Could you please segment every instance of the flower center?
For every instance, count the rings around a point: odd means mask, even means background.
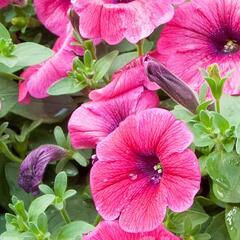
[[[234,53],[238,51],[239,49],[239,45],[237,41],[235,40],[227,40],[226,44],[224,45],[223,52],[226,53]]]
[[[139,156],[139,158],[137,160],[137,169],[143,174],[148,178],[150,183],[155,185],[160,183],[163,173],[163,169],[160,162],[158,157],[153,155],[149,155],[151,156]]]

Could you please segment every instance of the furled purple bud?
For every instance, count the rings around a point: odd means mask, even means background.
[[[196,110],[199,104],[197,98],[195,94],[189,86],[180,79],[177,77],[172,73],[158,61],[148,56],[144,58],[144,65],[145,71],[150,81],[156,82],[166,94],[167,94],[175,101],[183,106],[189,110],[193,113],[196,113]]]
[[[46,168],[49,163],[52,162],[60,160],[66,156],[67,154],[66,150],[58,146],[48,144],[50,145],[43,145],[35,149],[29,153],[22,163],[20,168],[20,172],[18,182],[21,187],[27,192],[31,192],[33,195],[37,195],[39,192],[38,186],[42,181],[44,174]]]
[[[76,12],[72,9],[70,8],[68,11],[68,17],[71,23],[74,30],[80,35],[79,30],[79,17]]]

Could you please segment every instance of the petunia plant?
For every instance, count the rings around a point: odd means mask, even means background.
[[[239,76],[240,33],[239,22],[240,5],[238,0],[87,0],[0,0],[0,240],[176,240],[240,240],[240,115]]]

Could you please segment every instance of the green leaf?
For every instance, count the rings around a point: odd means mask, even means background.
[[[91,52],[88,50],[86,50],[84,54],[84,64],[86,67],[91,68],[92,66],[93,61]]]
[[[12,54],[18,58],[17,66],[32,66],[41,63],[46,60],[52,56],[53,56],[53,51],[50,49],[46,47],[39,44],[34,43],[30,42],[25,42],[23,43],[17,44],[15,49]]]
[[[211,153],[207,162],[207,170],[209,174],[213,181],[213,191],[215,195],[220,201],[234,203],[240,203],[240,156],[235,152],[228,153],[220,151]]]
[[[4,117],[17,103],[18,95],[18,87],[17,85],[11,78],[7,78],[0,76],[0,101],[1,105],[0,112],[0,118]]]
[[[81,221],[76,221],[71,223],[70,223],[61,228],[60,232],[58,234],[57,239],[60,240],[67,240],[65,239],[72,240],[78,239],[81,240],[83,235],[93,230],[94,228],[95,227],[85,222]]]
[[[230,240],[230,239],[225,222],[225,213],[223,212],[213,217],[213,218],[210,224],[206,230],[206,233],[209,233],[211,236],[211,240]]]
[[[240,156],[240,138],[238,138],[236,142],[236,151]]]
[[[0,23],[0,37],[6,39],[11,39],[11,37],[8,31],[2,23]]]
[[[47,234],[48,228],[48,219],[46,214],[44,213],[43,213],[39,215],[37,222],[37,226],[41,232],[45,234],[46,232]]]
[[[236,138],[240,138],[240,123],[239,123],[236,128],[235,131]]]
[[[58,173],[58,174],[55,179],[54,186],[54,191],[56,195],[57,196],[58,196],[62,198],[67,188],[67,176],[65,172],[62,172]]]
[[[96,83],[97,82],[101,80],[109,70],[114,60],[118,55],[118,51],[114,51],[106,55],[97,61],[94,66],[95,71],[95,75],[94,79]]]
[[[72,197],[77,194],[77,191],[75,190],[69,189],[71,190],[68,190],[64,193],[63,198],[65,200]]]
[[[210,240],[211,239],[211,235],[207,233],[202,233],[200,234],[194,235],[194,240]]]
[[[209,101],[202,102],[197,108],[197,112],[199,113],[203,110],[207,110],[207,108],[211,105],[212,101],[213,100],[207,100]]]
[[[67,148],[67,144],[66,140],[67,141],[64,133],[61,127],[60,126],[56,126],[54,129],[54,136],[56,141],[58,145],[64,148]]]
[[[39,187],[40,191],[45,194],[54,194],[54,191],[48,186],[44,184],[40,184]]]
[[[213,113],[212,116],[212,122],[213,126],[215,129],[219,129],[222,134],[224,134],[226,130],[230,128],[230,124],[229,123],[224,117],[217,113]]]
[[[0,237],[1,240],[36,240],[35,236],[31,233],[30,232],[20,233],[16,231],[6,231],[8,232],[4,232]]]
[[[44,213],[48,207],[52,204],[55,198],[55,196],[51,194],[48,194],[41,196],[34,200],[31,204],[29,208],[28,214],[29,212],[29,217],[30,221],[36,222],[40,214]]]
[[[206,214],[202,208],[198,208],[194,206],[190,210],[180,213],[174,213],[172,212],[168,215],[167,220],[168,225],[167,226],[170,230],[178,234],[183,234],[187,232],[185,231],[190,231],[200,225],[204,223],[208,220],[209,217],[208,214]],[[190,225],[189,220],[191,220],[191,224]],[[186,228],[187,226],[187,230]]]
[[[109,75],[111,75],[123,67],[131,61],[137,57],[137,52],[135,51],[136,52],[132,52],[124,53],[116,57],[108,72]]]
[[[213,127],[212,126],[211,120],[207,112],[203,110],[199,113],[200,122],[201,121],[205,126],[209,127]]]
[[[239,124],[240,122],[240,96],[235,96],[223,95],[221,98],[221,115],[226,118],[229,122],[230,124],[235,126]]]
[[[185,121],[186,122],[188,122],[195,116],[185,108],[180,105],[177,105],[174,107],[174,111],[173,109],[172,112],[177,119]]]
[[[233,240],[240,239],[240,227],[239,229],[240,223],[240,208],[235,206],[229,206],[226,208],[225,215],[225,219],[229,235],[230,235],[231,240]]]
[[[10,57],[4,56],[0,56],[0,63],[3,64],[9,68],[11,68],[15,67],[18,62],[18,58],[15,56],[8,56]]]
[[[210,87],[212,94],[215,96],[217,88],[215,80],[209,77],[205,77],[205,79]]]
[[[74,94],[79,92],[86,87],[87,87],[87,84],[83,83],[81,83],[75,79],[70,77],[68,79],[68,77],[60,80],[53,84],[48,90],[48,94],[53,96],[66,95]]]
[[[191,128],[192,131],[194,135],[194,144],[198,147],[202,147],[213,146],[215,144],[212,138],[208,135],[207,130],[207,129],[204,125],[200,124],[194,124]]]
[[[74,152],[74,154],[72,156],[73,159],[80,165],[84,167],[86,167],[88,164],[88,162],[86,158],[79,152]]]
[[[199,96],[199,102],[202,103],[206,100],[207,95],[208,87],[207,83],[206,83],[202,84],[202,85],[200,89]]]
[[[44,123],[50,123],[59,122],[61,121],[73,111],[76,107],[76,105],[72,98],[68,96],[61,96],[57,97],[49,97],[45,99],[38,100],[36,99],[32,99],[31,103],[27,105],[23,105],[17,104],[11,111],[16,114],[28,119],[33,120],[40,120]],[[0,89],[0,97],[1,95],[1,87]],[[0,87],[1,85],[1,80],[0,82]]]

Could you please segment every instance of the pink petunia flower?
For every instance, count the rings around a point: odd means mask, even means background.
[[[179,240],[181,239],[177,237],[168,231],[162,226],[159,227],[155,230],[150,232],[142,233],[128,233],[123,231],[120,227],[118,221],[105,221],[100,223],[94,231],[83,237],[83,240]]]
[[[162,32],[159,40],[157,49],[159,53],[159,60],[165,64],[170,70],[189,84],[194,90],[198,91],[203,82],[203,78],[200,73],[199,68],[207,68],[208,65],[215,63],[219,65],[224,74],[231,70],[235,70],[225,85],[224,92],[230,94],[240,94],[240,83],[239,79],[240,71],[240,19],[239,15],[240,1],[236,0],[205,0],[199,1],[195,0],[186,3],[177,9],[176,13],[172,21],[167,24]]]
[[[9,5],[10,3],[10,1],[8,0],[0,0],[0,8],[3,8]]]
[[[125,38],[132,43],[135,43],[144,38],[148,37],[158,26],[167,22],[174,16],[174,9],[173,4],[182,2],[185,0],[107,0],[71,0],[73,7],[80,17],[80,32],[83,37],[92,39],[96,38],[100,38],[111,44],[116,44],[120,42]]]
[[[90,177],[90,185],[97,211],[106,220],[112,220],[119,219],[120,226],[124,231],[131,232],[144,232],[151,231],[159,227],[165,216],[167,206],[174,212],[181,212],[186,210],[192,205],[195,195],[199,189],[201,176],[198,161],[195,155],[191,150],[187,149],[193,140],[193,136],[184,123],[176,120],[170,112],[162,109],[149,109],[126,118],[115,131],[110,134],[102,141],[98,144],[96,152],[97,152],[98,161],[92,166]]]
[[[155,90],[159,89],[159,86],[155,83],[149,81],[148,78],[145,73],[144,66],[143,61],[144,63],[144,57],[140,57],[135,59],[121,69],[113,75],[112,80],[109,84],[104,87],[100,89],[94,90],[89,94],[90,99],[94,100],[94,101],[106,99],[114,97],[135,88],[140,86],[144,86],[146,89],[154,91]]]
[[[65,33],[69,20],[68,19],[67,13],[70,8],[71,4],[70,0],[34,0],[34,4],[38,18],[44,24],[47,29],[59,36],[60,36]]]
[[[69,121],[68,126],[69,131],[72,145],[77,149],[82,148],[95,148],[97,144],[116,128],[117,128],[124,119],[130,115],[145,109],[150,108],[157,107],[159,100],[157,96],[154,92],[146,90],[145,91],[143,87],[139,87],[125,93],[112,98],[106,100],[96,101],[92,101],[84,104],[79,107],[72,115]]]
[[[72,32],[69,33],[61,36],[57,41],[53,49],[55,52],[54,56],[50,58],[43,63],[29,68],[23,72],[22,76],[25,80],[22,82],[20,82],[19,89],[19,101],[23,103],[28,101],[28,94],[36,98],[44,98],[48,96],[47,91],[50,86],[55,82],[66,76],[70,70],[71,72],[73,59],[78,55],[83,55],[83,49],[79,47],[74,47],[70,44],[74,41],[73,35],[72,37]]]

